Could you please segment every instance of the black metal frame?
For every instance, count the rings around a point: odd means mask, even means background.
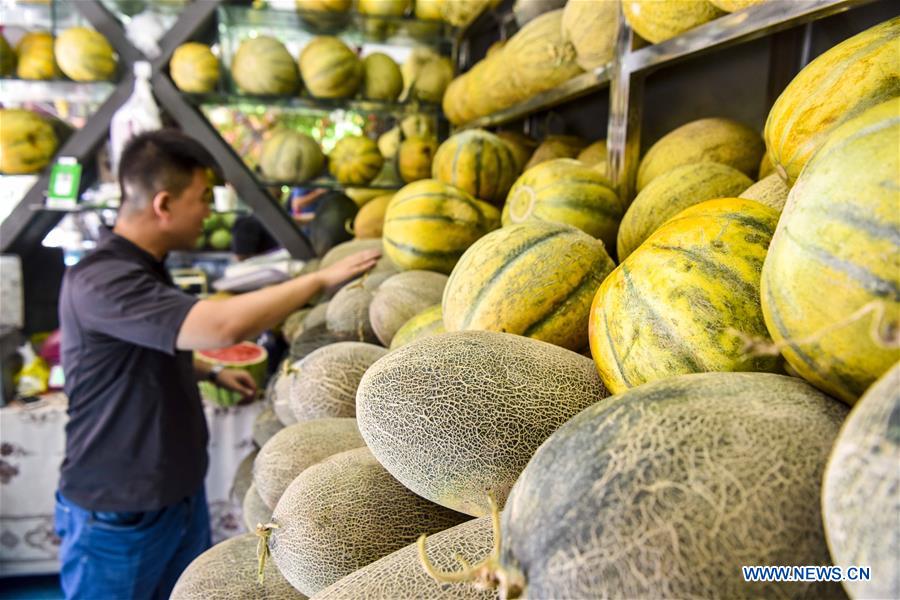
[[[176,48],[196,35],[211,23],[224,0],[205,0],[190,4],[160,42],[161,55],[151,62],[153,70],[151,82],[155,96],[163,109],[187,132],[193,136],[211,152],[243,201],[250,207],[270,232],[294,258],[306,259],[315,256],[312,246],[288,214],[260,184],[250,169],[201,114],[177,90],[166,72],[168,61]],[[121,22],[98,0],[79,0],[77,8],[93,27],[107,38],[120,57],[120,71],[123,75],[116,89],[82,128],[74,133],[59,150],[58,156],[71,156],[87,166],[105,141],[113,115],[130,96],[133,88],[133,66],[136,61],[148,59],[127,40]],[[0,226],[0,252],[20,255],[24,266],[29,255],[63,217],[64,213],[42,210],[50,175],[45,172]],[[91,172],[89,168],[82,180],[82,192],[91,181]]]

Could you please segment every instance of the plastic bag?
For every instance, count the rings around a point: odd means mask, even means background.
[[[143,132],[162,128],[162,123],[159,108],[153,96],[150,81],[152,70],[150,63],[143,61],[134,63],[134,72],[135,80],[133,93],[127,101],[121,106],[112,119],[110,129],[110,157],[113,174],[117,175],[119,160],[125,146],[130,139]]]

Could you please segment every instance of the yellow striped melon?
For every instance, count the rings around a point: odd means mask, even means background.
[[[830,565],[819,505],[822,475],[830,451],[847,408],[796,378],[764,373],[707,373],[680,376],[644,385],[590,406],[556,431],[537,451],[515,485],[502,516],[500,575],[530,598],[735,598],[836,599],[846,597],[838,582],[745,582],[740,573],[743,565]]]
[[[440,303],[423,310],[412,317],[401,326],[391,340],[390,350],[394,350],[411,342],[423,337],[445,333],[443,322],[443,317]]]
[[[621,262],[666,221],[688,207],[717,198],[736,197],[752,184],[752,180],[738,170],[723,164],[712,162],[701,162],[679,166],[657,177],[638,194],[625,214],[618,232],[617,247],[618,258]]]
[[[311,94],[318,98],[347,98],[355,95],[362,80],[364,71],[362,63],[356,53],[339,38],[331,36],[316,36],[304,47],[299,56],[300,73],[304,84]]]
[[[707,0],[622,0],[622,7],[625,17],[632,29],[644,39],[654,44],[667,40],[725,14]]]
[[[103,35],[96,31],[83,27],[74,27],[66,30],[57,37],[54,44],[54,53],[60,69],[66,76],[76,81],[87,82],[110,80],[115,73],[117,65],[117,57],[112,47]]]
[[[18,59],[16,67],[16,73],[19,78],[31,80],[47,80],[57,78],[62,75],[54,55],[54,37],[47,31],[36,31],[25,34],[19,41],[16,48]]]
[[[563,41],[573,44],[576,54],[576,63],[583,69],[588,71],[605,66],[611,62],[614,56],[618,18],[618,2],[596,2],[572,1],[566,3],[562,17]]]
[[[762,179],[739,194],[739,197],[758,201],[780,212],[784,209],[790,190],[785,183],[777,173],[773,173]]]
[[[847,581],[843,584],[853,598],[900,598],[900,572],[896,568],[896,559],[900,554],[900,529],[896,526],[900,518],[900,437],[897,426],[900,409],[900,363],[897,363],[865,392],[843,425],[832,450],[824,478],[822,501],[824,526],[833,563],[846,568],[852,565],[871,566],[871,581]]]
[[[17,55],[6,39],[1,33],[0,35],[0,76],[4,77],[8,77],[14,74],[16,70]]]
[[[290,95],[296,91],[300,81],[296,62],[282,43],[273,37],[259,36],[242,41],[232,60],[231,73],[235,83],[243,92],[261,95]]]
[[[657,230],[606,279],[597,291],[590,314],[590,338],[591,350],[603,383],[615,394],[643,384],[681,374],[716,371],[776,371],[779,367],[777,358],[769,356],[757,357],[746,355],[742,336],[766,338],[767,334],[760,304],[760,273],[767,249],[778,220],[776,211],[755,201],[733,198],[708,201],[682,211]]]
[[[900,358],[900,211],[897,206],[900,180],[900,96],[871,108],[833,131],[825,145],[811,159],[792,188],[763,268],[762,299],[766,323],[774,341],[784,344],[781,352],[798,373],[817,387],[851,404]]]
[[[518,178],[510,191],[503,209],[502,222],[504,226],[536,220],[571,225],[601,240],[607,248],[615,247],[616,235],[624,210],[618,195],[608,180],[595,170],[574,159],[555,159],[531,168]]]
[[[329,155],[329,171],[341,184],[350,185],[361,185],[371,182],[379,173],[385,160],[379,151],[376,143],[365,136],[344,136],[337,142]]]
[[[353,572],[413,542],[421,533],[441,531],[467,520],[467,516],[439,506],[418,496],[398,482],[375,458],[367,448],[363,447],[334,455],[306,469],[291,483],[278,502],[271,521],[278,527],[272,531],[268,543],[272,558],[285,578],[298,590],[311,596]]]
[[[51,161],[57,149],[58,140],[52,126],[45,120],[33,112],[20,109],[0,109],[0,172],[7,174],[23,174],[39,172]]]
[[[511,75],[512,87],[518,92],[520,100],[554,88],[582,72],[575,59],[576,53],[573,45],[563,39],[562,18],[563,9],[557,9],[543,14],[529,22],[507,41],[502,52],[504,62],[506,77]]]
[[[637,175],[637,191],[639,192],[656,177],[678,166],[700,162],[717,162],[731,166],[750,177],[755,177],[761,159],[765,151],[765,146],[760,135],[748,127],[738,122],[722,118],[708,118],[694,121],[686,124],[665,135],[652,146],[641,160]]]
[[[533,153],[525,168],[527,170],[543,162],[559,158],[575,158],[587,147],[588,143],[584,140],[576,136],[564,135],[549,135],[544,139]]]
[[[412,137],[403,141],[400,145],[397,158],[398,170],[403,181],[407,183],[430,178],[432,169],[433,158],[438,148],[438,143],[434,138]]]
[[[606,252],[602,242],[571,226],[536,221],[509,226],[488,234],[473,244],[462,257],[452,272],[444,292],[442,306],[446,331],[481,330],[513,333],[559,345],[572,350],[583,349],[587,342],[587,323],[591,300],[598,286],[613,269],[614,264]]]
[[[317,177],[322,171],[324,166],[325,158],[318,143],[311,136],[286,128],[280,128],[264,141],[259,161],[260,169],[265,177],[278,182],[302,182]]]
[[[195,42],[190,42],[181,45],[175,50],[170,61],[170,74],[177,87],[184,92],[193,93],[207,93],[214,90],[219,79],[219,61],[207,45]]]
[[[422,310],[440,301],[447,282],[447,276],[436,272],[420,270],[411,270],[394,275],[383,283],[376,292],[370,305],[369,316],[374,330],[380,341],[386,346],[390,345],[394,336],[404,323]]]
[[[431,179],[409,184],[396,193],[390,203],[385,214],[383,233],[383,245],[385,253],[395,265],[404,270],[416,269],[436,271],[449,274],[463,253],[479,238],[500,225],[500,212],[491,205],[475,198],[459,188]]]
[[[771,109],[765,127],[765,137],[770,156],[780,175],[789,183],[793,183],[814,153],[838,126],[873,106],[900,94],[900,61],[897,57],[897,40],[900,35],[900,15],[849,38],[821,55],[803,69],[784,90]]]
[[[498,131],[496,135],[507,143],[514,156],[517,167],[515,172],[520,173],[525,170],[525,166],[538,146],[538,142],[523,133],[505,130],[506,131]]]
[[[385,194],[378,196],[362,205],[354,220],[353,230],[354,234],[357,239],[364,239],[381,238],[382,234],[384,219],[387,207],[393,197],[393,194]]]
[[[254,533],[247,533],[220,542],[193,560],[179,577],[171,594],[170,600],[307,600],[305,596],[291,586],[271,561],[265,566],[263,583],[259,583],[257,575],[257,547],[259,539]]]
[[[536,448],[555,430],[582,409],[608,396],[589,358],[540,341],[514,335],[481,331],[466,331],[422,338],[389,353],[368,370],[360,385],[357,400],[358,427],[369,449],[389,472],[412,491],[438,504],[475,516],[489,515],[488,492],[502,505],[514,483]]]
[[[362,97],[368,99],[386,101],[395,101],[401,94],[403,87],[403,82],[400,68],[392,58],[383,53],[376,52],[366,57],[363,61],[363,76]]]
[[[517,174],[515,159],[508,145],[495,135],[484,130],[466,130],[452,136],[442,143],[435,154],[432,166],[433,179],[455,186],[484,201],[498,203],[504,199]]]

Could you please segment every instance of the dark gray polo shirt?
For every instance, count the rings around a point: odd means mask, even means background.
[[[160,261],[123,237],[110,233],[93,252],[65,273],[59,305],[62,339],[62,361],[66,377],[65,390],[69,399],[69,421],[66,427],[66,455],[61,468],[60,490],[63,495],[89,511],[149,511],[168,506],[200,491],[208,464],[207,449],[208,431],[193,371],[192,352],[176,351],[176,340],[183,321],[197,299],[178,290]]]

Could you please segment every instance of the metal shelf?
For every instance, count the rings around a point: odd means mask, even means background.
[[[228,105],[252,103],[296,109],[316,110],[326,112],[338,110],[354,111],[364,113],[407,114],[417,113],[442,114],[440,106],[435,104],[416,102],[387,102],[359,99],[321,99],[309,97],[264,96],[244,94],[214,93],[207,94],[183,94],[188,101],[196,106],[207,105]]]
[[[52,102],[61,100],[73,103],[103,103],[116,90],[116,84],[109,81],[85,83],[62,79],[48,80],[27,80],[15,78],[0,78],[0,94],[4,103],[18,104],[28,102]]]

